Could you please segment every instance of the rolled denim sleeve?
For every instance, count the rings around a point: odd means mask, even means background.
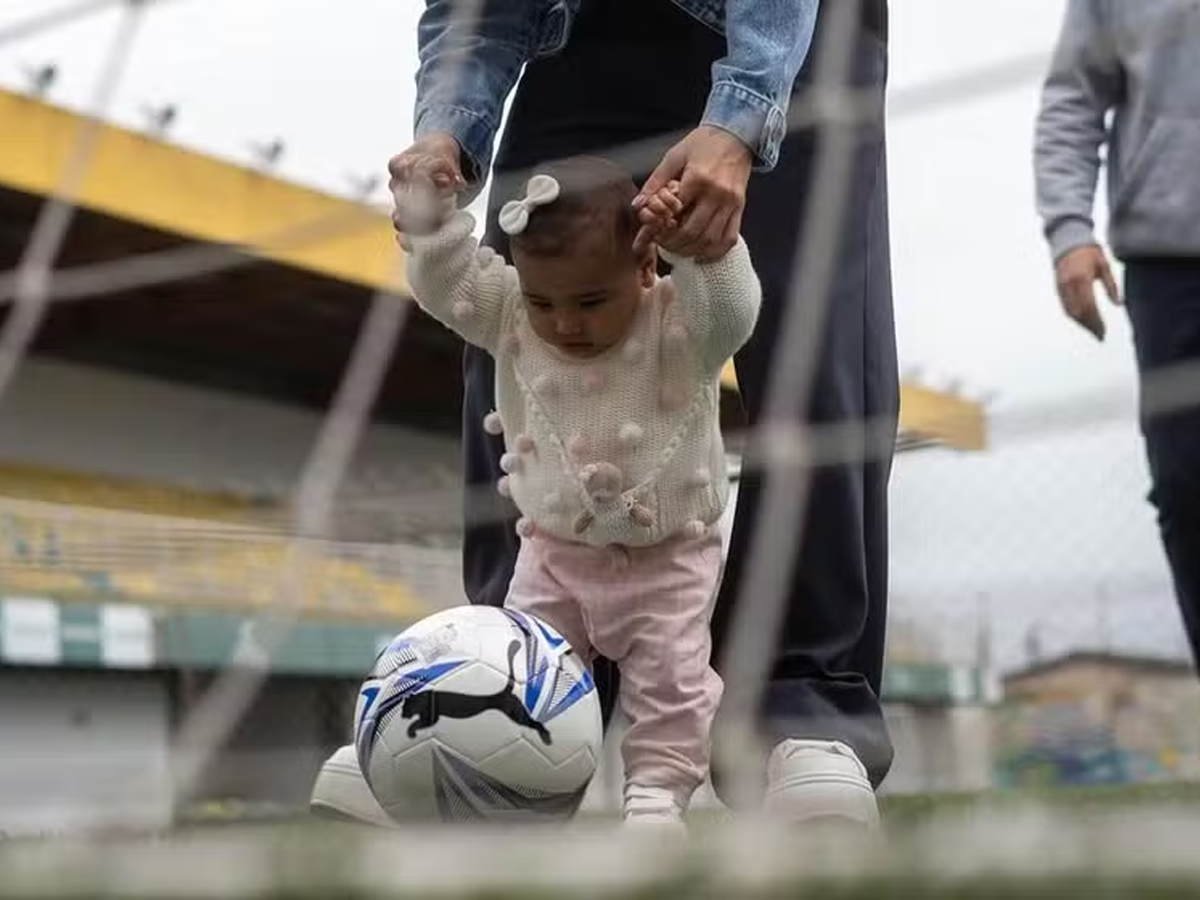
[[[741,139],[754,153],[758,170],[770,170],[777,162],[780,146],[787,130],[787,110],[794,82],[808,55],[815,31],[819,0],[728,0],[725,4],[725,29],[728,47],[727,54],[712,66],[712,87],[701,123],[725,129]]]
[[[419,138],[434,132],[447,132],[457,140],[464,154],[464,175],[470,183],[467,202],[481,190],[490,169],[495,138],[500,126],[504,105],[534,47],[538,17],[537,4],[526,0],[427,0],[418,27],[418,65],[414,119],[414,137]]]

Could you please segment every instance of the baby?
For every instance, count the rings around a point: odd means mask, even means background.
[[[496,487],[519,508],[520,551],[506,604],[552,623],[586,661],[600,654],[618,663],[621,705],[631,724],[623,741],[625,822],[679,826],[694,790],[708,774],[711,724],[723,686],[710,664],[709,606],[719,578],[723,549],[718,524],[729,493],[719,423],[719,372],[752,332],[760,304],[760,285],[742,239],[724,257],[704,264],[662,253],[674,269],[669,277],[657,277],[657,248],[633,249],[639,225],[633,202],[637,192],[630,175],[602,159],[574,158],[540,168],[528,182],[525,196],[502,207],[499,225],[510,238],[512,266],[473,239],[474,219],[464,211],[447,211],[428,233],[403,235],[409,253],[407,275],[416,300],[426,311],[495,357],[497,409],[484,420],[487,431],[504,436],[503,477]],[[671,186],[649,202],[661,229],[671,229],[681,206]]]

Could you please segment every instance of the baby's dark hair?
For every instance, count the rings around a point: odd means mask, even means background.
[[[533,173],[551,175],[560,185],[559,197],[551,203],[531,210],[526,228],[519,234],[510,237],[511,244],[528,255],[546,257],[563,255],[587,239],[608,238],[614,252],[631,251],[639,226],[636,211],[631,207],[638,190],[628,172],[610,161],[598,157],[576,156],[536,167]]]

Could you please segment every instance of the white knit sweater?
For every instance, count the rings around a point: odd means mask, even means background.
[[[540,530],[564,539],[594,545],[646,546],[678,534],[700,536],[721,517],[728,495],[723,444],[719,427],[719,377],[724,364],[750,336],[758,315],[762,291],[743,240],[719,261],[704,265],[663,254],[675,269],[648,291],[622,344],[593,359],[570,359],[536,336],[528,323],[517,270],[473,238],[474,219],[459,211],[435,235],[406,237],[408,279],[416,300],[427,312],[495,358],[497,411],[486,418],[485,428],[504,435],[503,478],[497,489],[514,500],[523,517],[517,529],[525,538]]]

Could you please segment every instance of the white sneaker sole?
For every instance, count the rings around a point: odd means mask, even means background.
[[[860,778],[832,773],[813,773],[789,777],[769,786],[764,799],[766,812],[771,816],[786,819],[795,823],[812,823],[818,821],[851,821],[873,831],[880,827],[880,817],[877,799],[869,784]]]
[[[322,766],[313,786],[310,801],[310,811],[319,816],[354,821],[382,827],[393,827],[393,822],[374,797],[361,772],[353,746],[345,746],[337,750]]]

